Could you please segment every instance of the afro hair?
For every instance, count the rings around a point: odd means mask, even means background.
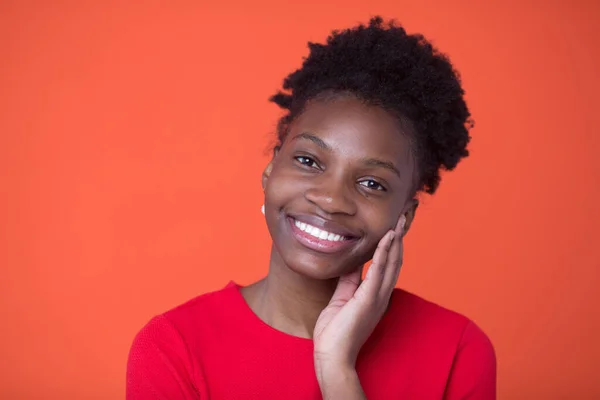
[[[446,55],[440,53],[422,34],[409,34],[392,20],[385,24],[382,18],[378,16],[371,19],[367,27],[362,24],[350,29],[332,32],[325,44],[308,42],[309,54],[304,60],[301,68],[284,78],[283,89],[269,99],[286,111],[278,123],[277,139],[279,146],[284,141],[289,125],[304,109],[308,101],[328,93],[336,95],[352,95],[368,104],[382,107],[397,117],[400,123],[409,123],[412,147],[418,168],[414,191],[433,194],[439,186],[441,169],[453,170],[461,159],[468,156],[469,129],[474,125],[465,101],[460,78]]]

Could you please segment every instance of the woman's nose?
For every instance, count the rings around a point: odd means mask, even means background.
[[[315,182],[315,185],[309,188],[305,192],[305,198],[309,201],[314,204],[327,214],[332,214],[341,213],[350,215],[354,215],[357,210],[356,204],[352,198],[349,188],[343,182],[321,179],[319,183]]]

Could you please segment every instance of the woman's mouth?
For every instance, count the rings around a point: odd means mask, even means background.
[[[356,242],[357,238],[325,230],[290,217],[288,217],[292,230],[293,235],[297,241],[306,247],[313,250],[325,253],[334,253],[345,249]]]

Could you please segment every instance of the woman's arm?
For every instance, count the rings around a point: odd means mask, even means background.
[[[345,366],[327,365],[317,364],[316,369],[317,376],[322,394],[324,400],[335,400],[339,399],[352,400],[367,400],[359,380],[358,375],[354,367],[349,365]]]

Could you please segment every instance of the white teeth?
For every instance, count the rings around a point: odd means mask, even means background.
[[[329,232],[320,229],[302,222],[295,220],[294,222],[296,227],[305,232],[313,236],[322,240],[337,241],[345,240],[347,239],[343,236]]]

